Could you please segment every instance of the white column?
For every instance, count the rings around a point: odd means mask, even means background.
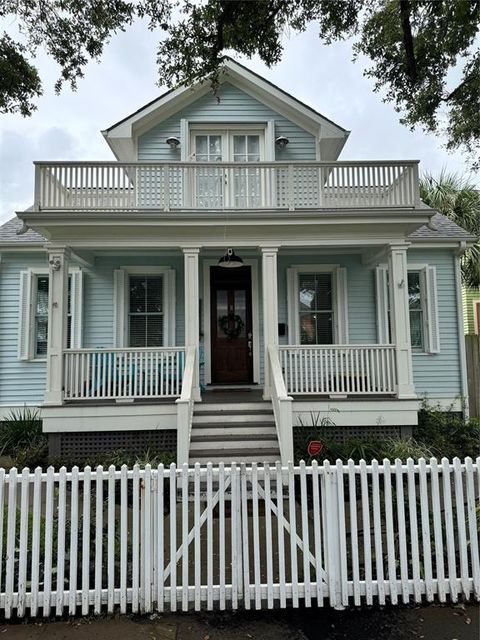
[[[277,261],[278,247],[261,247],[262,255],[262,285],[263,307],[263,325],[264,347],[264,395],[265,399],[270,399],[270,374],[268,364],[268,346],[278,346],[278,295],[277,272]]]
[[[408,290],[407,252],[408,245],[404,244],[390,245],[388,252],[389,278],[390,320],[391,325],[392,339],[396,347],[397,383],[398,381],[397,393],[399,398],[416,398],[413,380],[413,374],[410,329]]]
[[[67,316],[68,294],[68,272],[70,252],[68,248],[64,247],[48,248],[49,274],[48,317],[47,371],[46,378],[45,404],[63,404],[63,377],[64,366],[63,351],[66,347],[67,341]]]
[[[185,338],[185,345],[187,348],[193,346],[197,350],[196,367],[193,389],[194,397],[196,401],[200,401],[199,372],[199,358],[198,356],[199,344],[199,247],[183,247],[184,259],[184,272]]]

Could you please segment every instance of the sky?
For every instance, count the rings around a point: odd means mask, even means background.
[[[36,61],[43,82],[44,94],[36,103],[38,108],[30,118],[23,118],[18,115],[0,115],[0,224],[32,204],[34,180],[33,160],[114,160],[113,156],[100,132],[164,92],[168,87],[157,87],[156,49],[159,36],[149,32],[145,22],[138,21],[125,32],[114,36],[106,48],[100,63],[92,62],[85,68],[85,77],[79,80],[76,93],[66,86],[58,97],[52,88],[59,75],[59,68],[41,51]],[[368,61],[363,58],[353,63],[351,41],[322,46],[312,26],[307,32],[286,38],[282,62],[270,70],[258,59],[236,59],[351,132],[341,156],[344,160],[420,159],[420,172],[438,174],[443,168],[466,175],[469,171],[465,159],[460,153],[449,154],[443,147],[445,139],[419,130],[412,132],[401,124],[392,104],[382,102],[381,96],[373,92],[373,82],[362,75]]]

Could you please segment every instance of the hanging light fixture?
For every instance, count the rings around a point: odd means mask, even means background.
[[[175,150],[180,144],[180,140],[176,137],[172,136],[166,139],[166,145],[167,143],[170,147],[170,149]]]
[[[276,147],[281,150],[285,149],[288,144],[289,144],[289,139],[284,136],[280,136],[276,138],[275,143]]]
[[[237,268],[243,266],[243,261],[241,257],[237,256],[232,248],[228,248],[225,253],[223,257],[219,260],[218,265],[219,267],[228,268]]]

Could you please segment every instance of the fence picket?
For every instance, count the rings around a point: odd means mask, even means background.
[[[480,600],[480,576],[477,519],[480,460],[442,460],[440,465],[434,460],[401,463],[354,461],[293,466],[245,465],[190,467],[127,468],[52,470],[0,471],[0,503],[7,502],[0,516],[0,545],[5,546],[0,556],[0,609],[6,618],[38,615],[39,606],[47,617],[53,607],[56,615],[81,611],[85,616],[93,603],[94,612],[110,611],[120,604],[120,612],[163,610],[165,605],[187,611],[192,604],[197,608],[269,608],[312,604],[313,597],[321,607],[326,599],[335,608],[379,602],[416,602],[460,598]]]

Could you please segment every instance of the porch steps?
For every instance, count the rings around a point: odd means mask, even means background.
[[[190,465],[199,462],[205,465],[208,461],[217,464],[222,461],[229,465],[232,461],[240,463],[263,462],[274,463],[280,459],[280,455],[274,417],[271,402],[241,402],[237,403],[227,402],[204,403],[196,405],[194,411],[190,444]]]

